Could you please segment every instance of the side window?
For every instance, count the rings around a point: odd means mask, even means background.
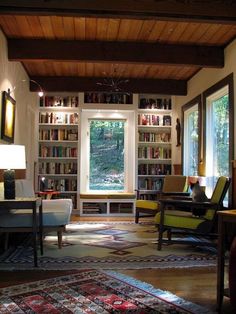
[[[205,168],[205,174],[207,178],[207,187],[206,192],[208,196],[211,196],[214,187],[219,176],[223,175],[226,176],[231,176],[231,170],[230,163],[233,158],[233,142],[234,144],[233,135],[233,76],[230,75],[207,90],[203,95],[205,117],[204,130],[204,146]]]
[[[199,174],[199,168],[198,170],[199,160],[199,151],[200,147],[199,142],[200,138],[199,133],[199,124],[200,116],[199,112],[200,104],[200,96],[193,100],[182,107],[183,132],[183,174],[190,176],[195,176]]]

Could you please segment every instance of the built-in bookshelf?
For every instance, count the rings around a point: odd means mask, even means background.
[[[77,96],[47,95],[40,99],[39,114],[38,155],[38,190],[49,189],[60,191],[59,198],[71,198],[73,201],[74,208],[77,208],[78,158],[78,130],[79,116],[78,109],[79,101]]]
[[[91,103],[96,104],[94,103],[101,104],[132,104],[133,102],[133,95],[130,93],[125,93],[117,92],[113,93],[109,92],[87,92],[85,93],[84,94],[84,103],[88,103],[87,104]]]
[[[137,122],[138,126],[138,143],[137,147],[138,165],[138,176],[137,185],[139,192],[139,197],[143,199],[155,199],[155,193],[162,188],[164,176],[171,173],[172,161],[171,137],[172,113],[172,107],[171,98],[167,96],[150,95],[140,95],[139,98]]]

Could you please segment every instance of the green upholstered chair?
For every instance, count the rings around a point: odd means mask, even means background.
[[[158,227],[159,234],[158,239],[158,250],[161,250],[163,242],[174,243],[191,243],[185,239],[185,241],[180,238],[173,240],[170,236],[174,233],[189,235],[202,236],[204,238],[213,236],[217,237],[217,226],[216,222],[217,214],[216,216],[217,211],[223,208],[223,201],[224,199],[230,184],[230,179],[224,176],[218,177],[218,179],[211,198],[209,202],[193,202],[192,200],[166,199],[159,200],[160,206],[160,211],[155,216],[154,220]],[[205,209],[205,213],[199,217],[192,214],[192,209]],[[209,245],[209,240],[207,241],[201,241],[197,242],[193,242],[198,245]],[[163,237],[163,233],[167,230],[167,239]],[[172,209],[169,209],[170,205]]]
[[[162,187],[161,191],[157,193],[156,197],[157,201],[148,200],[144,200],[138,199],[139,197],[139,193],[138,193],[136,202],[136,206],[135,223],[138,223],[140,217],[154,217],[159,210],[159,204],[158,200],[161,198],[169,197],[173,195],[188,195],[190,194],[186,191],[188,190],[187,177],[182,175],[166,175],[164,179],[163,187]]]

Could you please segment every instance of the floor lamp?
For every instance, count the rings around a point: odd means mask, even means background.
[[[21,145],[0,145],[0,169],[4,169],[3,177],[4,181],[4,198],[7,199],[15,199],[15,169],[26,169],[25,148],[25,146]]]

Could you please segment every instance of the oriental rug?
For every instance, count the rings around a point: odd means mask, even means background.
[[[198,305],[194,304],[176,296],[169,292],[157,289],[148,284],[122,274],[112,271],[103,271],[87,269],[88,270],[81,270],[71,275],[62,276],[8,287],[0,289],[0,313],[51,313],[55,314],[64,313],[99,313],[103,314],[108,313],[134,313],[185,314],[189,313],[196,314],[209,314],[213,313],[208,309]]]
[[[80,268],[109,269],[124,269],[157,268],[192,267],[216,266],[216,252],[197,247],[190,245],[174,244],[176,245],[164,245],[161,251],[157,251],[157,230],[154,224],[146,223],[139,224],[123,222],[84,223],[72,223],[67,226],[66,231],[63,236],[63,248],[58,250],[57,241],[57,235],[54,233],[47,234],[44,239],[44,255],[39,257],[39,267],[43,269],[76,269]],[[12,246],[0,256],[0,269],[25,269],[33,267],[33,257],[29,235],[17,245],[17,247]]]

